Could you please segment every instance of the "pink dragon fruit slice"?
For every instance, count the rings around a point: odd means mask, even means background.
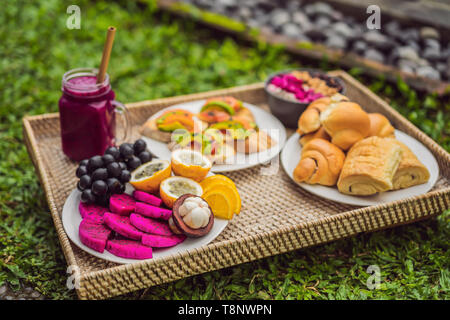
[[[107,212],[104,215],[104,220],[106,225],[118,233],[130,239],[140,240],[143,234],[143,233],[134,227],[130,222],[130,217],[124,216]]]
[[[115,255],[123,258],[136,259],[148,259],[152,258],[152,247],[145,246],[140,243],[136,241],[130,240],[109,240],[106,246],[106,250]]]
[[[132,212],[134,211],[136,202],[133,197],[127,194],[115,194],[111,196],[110,201],[110,208],[111,212],[116,213],[120,215],[128,215]]]
[[[152,234],[167,236],[173,235],[173,233],[170,229],[167,222],[160,221],[144,217],[138,214],[130,214],[130,220],[131,224],[141,231]]]
[[[140,202],[136,202],[135,212],[147,217],[159,219],[169,220],[172,215],[172,210],[162,208],[154,206],[144,203]]]
[[[153,195],[142,191],[136,190],[133,192],[133,196],[137,201],[141,201],[151,205],[159,207],[162,203],[162,199],[159,198]]]
[[[177,235],[165,236],[148,234],[144,234],[141,240],[142,244],[143,244],[150,247],[159,248],[172,247],[182,242],[186,239],[186,235]]]
[[[111,230],[103,224],[94,223],[88,220],[89,219],[85,219],[81,221],[79,228],[79,236],[82,243],[88,247],[103,254],[107,241],[111,234]]]
[[[103,216],[106,211],[107,213],[107,209],[103,207],[93,204],[88,204],[81,202],[80,202],[79,206],[79,210],[80,214],[83,219],[86,219],[94,223],[101,224],[103,223]]]

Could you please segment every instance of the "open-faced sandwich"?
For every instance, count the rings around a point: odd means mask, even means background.
[[[168,143],[169,149],[187,148],[200,151],[215,163],[225,163],[238,152],[248,154],[263,151],[272,147],[276,142],[266,133],[258,128],[252,113],[242,102],[231,96],[209,98],[196,114],[182,109],[172,109],[168,110],[156,118],[151,118],[141,127],[141,134],[154,139]]]
[[[177,130],[186,130],[191,133],[202,132],[209,125],[197,119],[196,119],[194,114],[186,110],[180,109],[171,109],[163,112],[163,114],[156,118],[151,118],[147,120],[140,130],[141,134],[153,139],[164,142],[170,142],[172,133]]]

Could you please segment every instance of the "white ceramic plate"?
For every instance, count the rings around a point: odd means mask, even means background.
[[[318,185],[312,185],[304,183],[296,183],[306,190],[318,196],[338,202],[360,206],[369,206],[398,200],[423,194],[429,191],[435,184],[439,176],[439,167],[435,158],[429,150],[421,143],[412,137],[398,130],[395,130],[396,138],[410,148],[411,150],[429,170],[430,174],[430,178],[427,183],[400,190],[386,192],[370,196],[353,196],[340,193],[336,187],[330,187]],[[300,159],[301,151],[301,147],[298,141],[300,136],[296,133],[289,138],[281,154],[281,159],[282,165],[285,171],[294,182],[293,176],[293,172]]]
[[[253,113],[256,123],[260,130],[264,131],[277,141],[277,144],[270,149],[257,153],[247,155],[242,153],[237,153],[235,156],[228,159],[226,164],[217,164],[212,167],[211,172],[217,172],[234,171],[243,169],[267,162],[276,156],[282,149],[286,140],[286,132],[285,128],[279,120],[271,114],[256,106],[246,103],[242,104]],[[170,160],[171,152],[165,143],[144,136],[142,137],[147,143],[148,147],[152,153],[162,159]],[[198,100],[168,107],[153,115],[151,118],[158,118],[164,111],[171,109],[183,109],[194,113],[198,113],[206,100]]]
[[[81,249],[99,258],[117,263],[124,264],[138,262],[143,260],[128,259],[119,257],[112,254],[105,250],[102,254],[85,246],[80,240],[78,230],[82,219],[78,208],[80,201],[81,192],[76,189],[71,192],[64,205],[62,213],[62,222],[66,233],[71,241]],[[188,238],[182,243],[170,248],[160,249],[153,249],[153,259],[156,259],[198,248],[202,246],[206,245],[216,238],[225,228],[229,221],[223,219],[215,218],[213,227],[207,235],[199,238]],[[127,185],[127,193],[131,194],[132,187]]]

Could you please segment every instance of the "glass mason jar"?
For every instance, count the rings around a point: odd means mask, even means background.
[[[125,140],[129,129],[128,110],[123,104],[115,100],[115,94],[110,85],[110,79],[107,73],[102,83],[97,83],[97,69],[89,68],[79,68],[68,71],[64,74],[62,80],[62,95],[59,101],[60,125],[63,152],[73,160],[79,161],[97,155],[102,155],[107,148],[116,144],[116,112],[124,117],[124,133],[120,140]]]

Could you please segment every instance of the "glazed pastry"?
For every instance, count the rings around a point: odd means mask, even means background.
[[[300,145],[304,146],[307,143],[313,139],[318,138],[323,139],[329,141],[331,140],[330,136],[328,135],[323,127],[320,127],[317,131],[303,135],[300,137],[299,141]]]
[[[345,153],[337,147],[326,140],[322,139],[313,139],[306,144],[302,149],[301,159],[298,164],[293,173],[294,180],[297,182],[304,182],[310,184],[319,184],[329,186],[335,185],[341,171],[345,157]]]
[[[382,138],[374,136],[357,142],[348,152],[337,185],[338,189],[341,193],[353,195],[371,195],[389,190],[393,188],[393,179],[402,158],[402,148],[397,144],[395,139],[389,138]]]
[[[331,142],[343,150],[348,150],[352,145],[368,136],[370,128],[370,120],[368,115],[358,104],[351,102],[339,102],[332,105],[320,114],[320,121],[322,125],[331,138]]]
[[[416,156],[406,145],[399,141],[395,139],[395,143],[400,146],[403,152],[403,155],[398,168],[394,176],[393,181],[393,189],[395,190],[425,183],[429,180],[430,175],[428,169],[420,162]]]
[[[377,113],[369,113],[370,123],[370,127],[369,136],[390,137],[395,138],[394,132],[394,128],[386,117],[381,114]]]
[[[331,105],[337,102],[344,101],[348,101],[348,98],[340,94],[336,94],[331,97],[324,97],[316,100],[309,105],[299,118],[298,123],[298,128],[297,132],[301,135],[314,132],[318,130],[321,126],[320,119],[320,114]]]

